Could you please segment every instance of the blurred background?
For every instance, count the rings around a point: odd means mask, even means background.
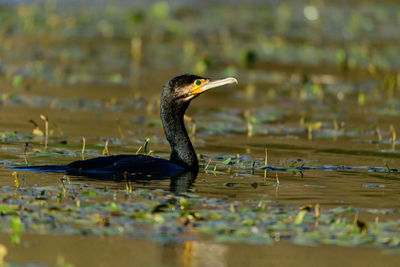
[[[134,152],[150,136],[154,152],[168,158],[169,148],[164,137],[159,116],[159,104],[162,85],[174,76],[184,73],[193,73],[210,77],[236,76],[240,85],[216,89],[195,100],[188,112],[187,127],[205,167],[209,157],[217,160],[219,153],[221,162],[231,155],[245,154],[259,166],[263,166],[266,147],[271,147],[271,163],[287,167],[297,163],[299,159],[314,164],[348,164],[354,166],[398,166],[398,131],[400,107],[399,94],[400,48],[399,44],[400,4],[396,1],[341,0],[319,1],[152,1],[50,1],[0,1],[0,131],[4,140],[30,141],[34,150],[42,147],[44,125],[40,115],[47,116],[50,126],[49,149],[65,144],[58,152],[75,158],[82,142],[82,136],[87,137],[87,144],[92,144],[92,154],[97,156],[108,139],[113,154]],[[47,163],[53,159],[36,157]],[[68,156],[53,161],[69,161]]]
[[[400,10],[398,2],[388,0],[378,2],[365,0],[347,1],[336,0],[332,1],[224,1],[145,1],[49,1],[1,1],[0,20],[1,56],[2,90],[26,91],[44,90],[43,87],[72,86],[86,84],[138,85],[159,90],[160,82],[168,80],[172,75],[188,72],[214,76],[235,75],[239,77],[242,85],[253,84],[256,89],[268,90],[291,86],[290,83],[306,83],[310,81],[330,85],[340,79],[346,79],[358,84],[364,84],[364,92],[383,85],[370,83],[378,78],[381,82],[392,83],[400,67],[399,54],[399,40]],[[257,83],[263,83],[263,88],[258,88]],[[316,89],[306,93],[315,94]],[[335,88],[334,92],[345,89]],[[314,80],[312,75],[320,76]]]
[[[130,93],[124,93],[124,97],[144,97],[150,99],[150,92],[159,92],[161,85],[175,75],[186,72],[209,76],[235,75],[240,79],[241,88],[250,99],[261,91],[266,93],[264,100],[271,99],[285,93],[301,100],[331,96],[340,101],[348,95],[356,94],[361,104],[380,100],[386,94],[393,95],[397,85],[397,74],[400,67],[399,48],[400,3],[388,0],[378,2],[365,0],[347,1],[336,0],[330,1],[201,1],[108,1],[3,1],[0,10],[0,62],[2,101],[6,103],[12,101],[10,93],[19,95],[27,92],[50,93],[61,87],[92,85],[94,91],[97,86],[124,86],[133,89]],[[398,103],[391,97],[388,110],[397,110]],[[121,99],[115,94],[115,101]]]

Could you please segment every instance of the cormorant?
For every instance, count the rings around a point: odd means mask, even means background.
[[[231,77],[222,79],[212,79],[190,74],[185,74],[173,78],[164,85],[161,98],[160,112],[165,134],[168,141],[171,147],[171,153],[170,160],[161,159],[145,155],[116,155],[100,157],[84,160],[80,160],[64,165],[49,165],[39,166],[13,167],[13,169],[31,171],[56,172],[63,172],[74,175],[93,176],[113,176],[119,177],[124,176],[135,177],[152,176],[173,177],[185,172],[190,172],[196,175],[199,169],[197,157],[184,125],[184,114],[189,105],[192,100],[201,94],[210,89],[228,84],[237,83],[236,79]]]

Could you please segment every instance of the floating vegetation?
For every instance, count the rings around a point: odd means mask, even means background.
[[[22,105],[34,107],[41,107],[48,106],[56,109],[73,111],[80,110],[108,110],[120,111],[125,109],[134,108],[139,109],[145,107],[146,101],[142,98],[134,100],[124,100],[119,103],[109,103],[100,101],[81,98],[61,99],[52,97],[40,96],[30,96],[22,94],[16,94],[11,97],[7,95],[3,95],[3,101],[0,102],[0,104],[7,105]]]
[[[25,233],[91,235],[127,235],[134,238],[144,238],[164,242],[180,242],[186,239],[185,233],[206,233],[217,242],[239,242],[263,244],[271,244],[283,239],[302,245],[332,244],[343,246],[362,246],[388,248],[400,248],[400,222],[390,220],[379,222],[360,221],[360,219],[352,220],[361,210],[348,207],[341,207],[330,209],[312,205],[299,209],[285,209],[266,200],[243,203],[235,202],[234,207],[225,200],[174,195],[168,191],[139,189],[129,190],[105,190],[101,188],[91,187],[81,183],[72,183],[67,180],[56,186],[41,187],[24,185],[14,188],[2,187],[0,211],[3,218],[0,222],[0,231],[10,232],[13,244],[19,244]],[[363,212],[377,214],[378,210],[368,209]]]

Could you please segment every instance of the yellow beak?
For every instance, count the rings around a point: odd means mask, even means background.
[[[235,78],[231,77],[227,77],[229,78],[219,79],[214,79],[206,80],[203,84],[198,87],[195,87],[190,90],[190,93],[195,96],[200,94],[204,92],[213,88],[222,86],[227,84],[238,83],[238,82]]]

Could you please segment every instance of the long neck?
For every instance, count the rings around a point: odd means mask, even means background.
[[[198,171],[198,162],[196,154],[193,147],[186,130],[184,123],[184,118],[183,118],[186,107],[182,109],[183,108],[174,107],[162,102],[161,107],[161,117],[164,129],[167,139],[171,146],[172,150],[170,160],[171,162],[184,168],[188,170]]]

